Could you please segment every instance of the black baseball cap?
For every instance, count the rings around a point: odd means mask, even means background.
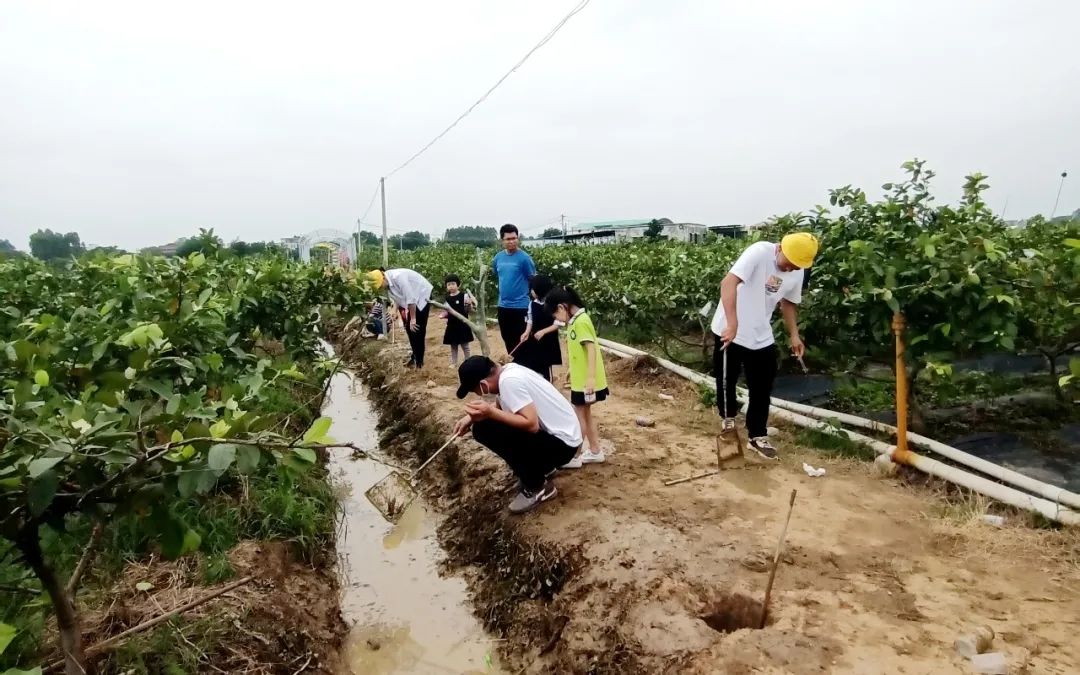
[[[485,356],[477,355],[465,359],[458,370],[460,385],[457,390],[457,398],[462,399],[470,392],[476,389],[479,383],[491,374],[495,368],[495,363]]]

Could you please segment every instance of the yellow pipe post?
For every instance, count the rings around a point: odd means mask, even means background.
[[[898,312],[893,315],[892,328],[895,338],[895,355],[897,431],[896,448],[892,454],[892,460],[901,463],[907,463],[909,452],[907,433],[908,419],[908,388],[905,355],[906,350],[903,335],[906,326],[906,322],[903,314]]]

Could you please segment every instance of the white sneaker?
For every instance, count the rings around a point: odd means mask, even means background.
[[[580,460],[581,464],[602,463],[605,461],[605,454],[602,449],[597,452],[594,452],[590,449],[583,449],[578,459]]]
[[[560,469],[576,469],[582,467],[582,457],[579,455],[575,455],[570,461],[560,467]]]

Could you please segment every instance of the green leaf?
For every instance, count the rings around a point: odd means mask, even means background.
[[[188,529],[185,533],[183,538],[181,551],[180,555],[184,555],[199,550],[202,540],[200,535],[194,529]]]
[[[931,243],[927,243],[924,248],[924,252],[927,257],[932,258],[936,255],[936,247]]]
[[[310,448],[294,448],[293,451],[298,458],[309,464],[314,464],[317,458],[315,451]]]
[[[134,585],[137,591],[144,592],[152,591],[154,587],[153,584],[143,581],[145,582],[139,582]]]
[[[1080,239],[1070,238],[1065,238],[1064,243],[1068,246],[1074,248],[1080,248]]]
[[[35,372],[34,376],[34,380],[36,384],[40,387],[48,387],[50,380],[49,374],[44,370],[39,369]]]
[[[184,440],[184,436],[182,432],[178,430],[174,430],[170,437],[170,441],[174,443],[180,442]]]
[[[14,626],[0,622],[0,655],[4,652],[19,631]]]
[[[27,491],[27,502],[31,515],[35,517],[42,515],[54,499],[59,486],[59,477],[54,471],[48,470],[31,481]]]
[[[230,424],[223,420],[219,420],[210,426],[210,435],[214,438],[224,438],[230,429]]]
[[[29,670],[24,670],[13,668],[11,668],[3,672],[2,675],[42,675],[42,667],[36,667]]]
[[[249,474],[255,471],[260,463],[262,455],[261,451],[257,447],[251,446],[239,446],[237,449],[236,461],[237,469],[240,473]]]
[[[237,452],[236,446],[232,444],[216,444],[211,447],[208,454],[207,463],[210,469],[219,475],[223,473],[232,465],[235,460]]]
[[[216,483],[217,477],[213,471],[206,469],[190,469],[182,471],[178,479],[177,486],[179,494],[184,498],[188,498],[198,494],[205,494],[212,490]]]
[[[198,269],[205,265],[206,261],[205,255],[201,253],[194,253],[189,257],[188,262],[188,266],[193,270]]]
[[[27,466],[29,477],[32,479],[36,478],[47,471],[51,469],[66,458],[65,456],[52,457],[38,458],[31,461]]]
[[[318,417],[312,424],[303,437],[303,441],[307,443],[319,443],[323,441],[330,429],[332,422],[332,418],[328,417]]]

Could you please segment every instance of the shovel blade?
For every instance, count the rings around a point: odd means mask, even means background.
[[[396,523],[401,517],[407,508],[417,496],[416,491],[406,477],[395,470],[373,485],[364,493],[369,502],[376,508],[385,519],[392,523]]]
[[[716,435],[717,457],[718,466],[735,459],[743,457],[743,444],[741,438],[736,431],[725,432]]]

